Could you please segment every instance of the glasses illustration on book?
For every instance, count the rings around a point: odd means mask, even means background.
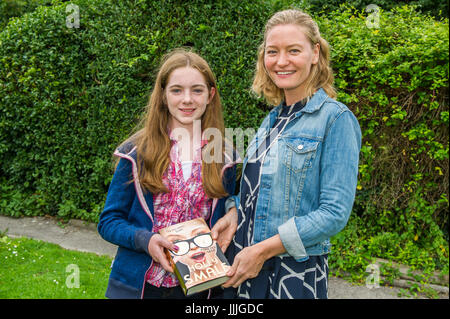
[[[176,251],[171,251],[174,255],[178,256],[182,256],[186,254],[190,251],[191,247],[191,243],[200,248],[205,248],[210,247],[213,243],[212,236],[211,238],[211,233],[208,233],[204,234],[200,234],[192,238],[186,240],[182,240],[174,241],[174,243],[179,249]]]

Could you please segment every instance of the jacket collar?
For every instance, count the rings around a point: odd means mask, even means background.
[[[313,113],[319,110],[325,101],[328,97],[328,96],[325,91],[321,88],[316,91],[316,92],[309,100],[303,108],[298,112],[297,111],[296,117],[300,115],[302,113]],[[273,113],[277,115],[281,112],[281,109],[283,105],[283,102],[275,108],[269,113]]]
[[[321,88],[310,98],[310,99],[305,106],[299,113],[301,112],[308,113],[312,113],[318,111],[328,97],[328,96],[325,91]]]
[[[321,88],[316,91],[316,92],[309,100],[303,108],[295,114],[295,118],[299,117],[303,113],[313,113],[319,110],[326,100],[328,96],[324,90]],[[281,112],[284,102],[282,103],[270,111],[269,114],[270,119],[268,123],[269,127],[272,127],[276,121],[277,118]]]

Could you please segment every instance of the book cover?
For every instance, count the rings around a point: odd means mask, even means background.
[[[230,266],[227,260],[216,241],[212,239],[210,230],[203,218],[199,218],[176,224],[159,230],[159,233],[178,247],[179,251],[166,251],[174,271],[183,290],[186,296],[220,285],[229,279],[225,274],[229,270]]]

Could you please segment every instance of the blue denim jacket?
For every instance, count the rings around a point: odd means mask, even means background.
[[[361,145],[361,131],[356,117],[345,105],[328,97],[323,89],[319,89],[274,142],[262,164],[260,188],[256,206],[253,243],[257,243],[273,236],[279,234],[287,253],[298,261],[307,260],[309,255],[322,255],[330,252],[330,237],[342,230],[347,222],[353,205],[357,183],[359,154]],[[254,138],[249,144],[243,166],[243,172],[249,157],[256,152],[260,141],[264,141],[283,106],[279,105],[268,114]],[[239,208],[240,194],[233,197]]]

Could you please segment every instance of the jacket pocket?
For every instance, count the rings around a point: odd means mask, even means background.
[[[319,143],[320,142],[315,140],[299,137],[283,137],[282,139],[285,145],[284,155],[283,162],[287,168],[295,173],[297,173],[306,168],[310,167],[315,156]]]

